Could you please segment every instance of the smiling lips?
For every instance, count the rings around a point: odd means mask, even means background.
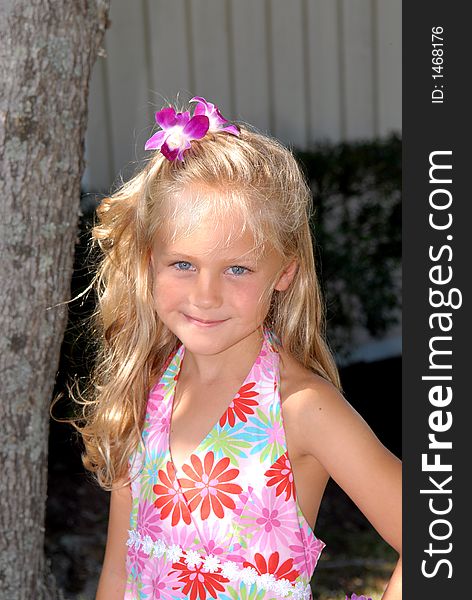
[[[209,321],[203,320],[191,317],[191,316],[185,314],[185,316],[190,322],[199,326],[206,327],[208,327],[216,325],[224,322],[227,320]]]

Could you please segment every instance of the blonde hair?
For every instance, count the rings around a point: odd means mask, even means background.
[[[312,210],[310,190],[291,152],[273,139],[241,125],[239,137],[222,133],[208,134],[201,140],[194,141],[183,162],[169,161],[159,152],[154,153],[140,172],[110,197],[103,200],[97,210],[98,222],[92,229],[92,239],[99,244],[103,254],[94,282],[98,304],[93,323],[99,344],[94,373],[87,393],[78,400],[82,407],[81,415],[70,421],[82,435],[85,447],[82,461],[104,489],[111,489],[114,482],[127,476],[128,460],[140,443],[149,389],[162,372],[168,358],[180,345],[178,338],[161,322],[154,309],[152,272],[150,260],[155,237],[160,228],[173,223],[177,229],[184,213],[194,229],[210,209],[218,218],[230,215],[237,209],[254,238],[256,248],[262,249],[269,244],[277,251],[285,265],[295,258],[299,266],[287,291],[270,291],[270,306],[264,325],[275,333],[283,349],[308,369],[320,375],[340,388],[338,371],[325,339],[325,311],[316,274],[309,220]],[[183,190],[195,184],[218,193],[196,196],[191,207],[175,201]]]

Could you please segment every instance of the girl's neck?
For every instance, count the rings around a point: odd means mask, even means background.
[[[184,358],[179,376],[181,383],[185,381],[195,385],[207,386],[230,381],[234,379],[239,381],[245,378],[260,352],[263,341],[263,330],[259,328],[251,334],[225,350],[217,354],[207,355],[195,354],[185,348]]]

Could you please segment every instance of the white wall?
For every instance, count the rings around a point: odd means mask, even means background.
[[[302,148],[321,140],[335,141],[377,137],[401,130],[401,0],[112,0],[111,26],[106,35],[105,46],[106,57],[98,58],[91,85],[86,151],[87,168],[83,182],[85,190],[106,192],[120,172],[127,177],[144,153],[143,147],[153,128],[155,111],[179,95],[183,104],[194,95],[201,95],[216,103],[227,118],[246,121],[277,137],[287,144]]]

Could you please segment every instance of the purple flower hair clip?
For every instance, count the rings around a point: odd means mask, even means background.
[[[346,596],[345,600],[373,600],[371,599],[373,598],[367,597],[364,595],[359,596],[353,593],[349,598],[346,594]]]
[[[202,97],[194,97],[189,101],[196,103],[193,116],[187,111],[178,114],[171,106],[155,113],[155,121],[162,129],[148,139],[145,145],[145,150],[159,150],[170,162],[176,159],[183,161],[184,154],[191,146],[191,141],[201,139],[209,132],[223,132],[239,136],[239,131],[237,127],[229,123],[221,114],[217,106],[207,101]]]

